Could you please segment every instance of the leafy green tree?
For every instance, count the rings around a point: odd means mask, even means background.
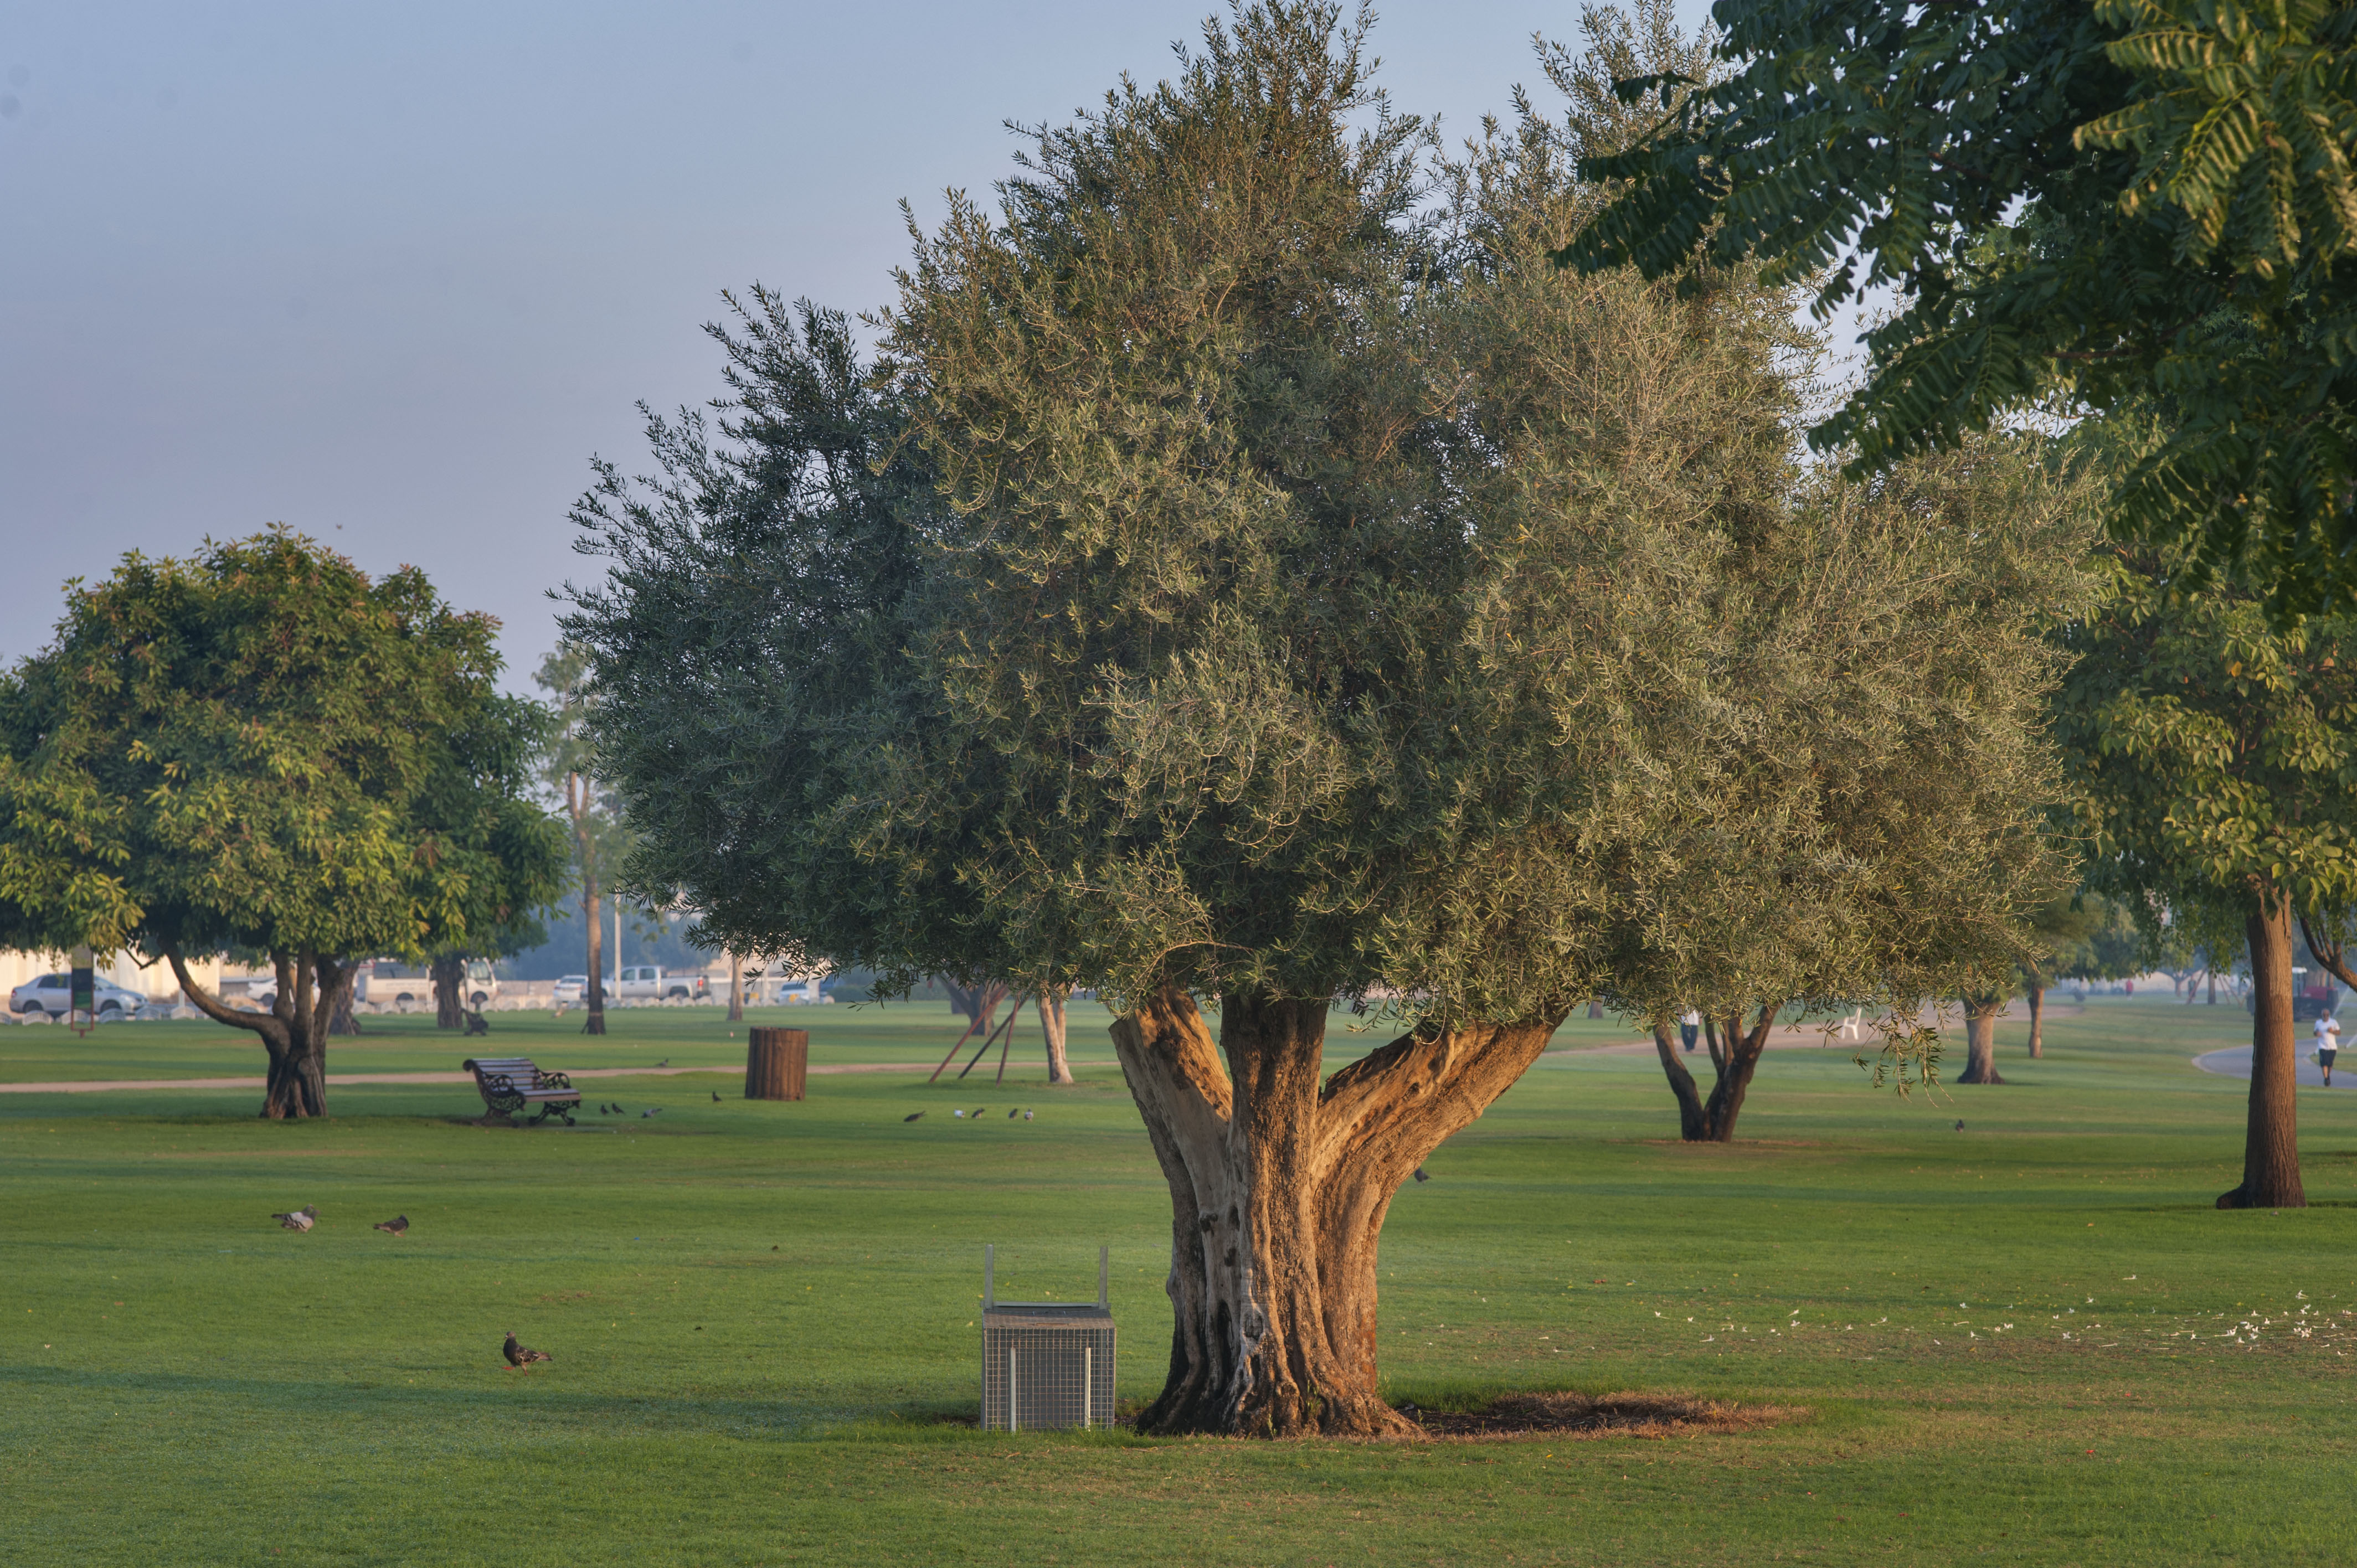
[[[2042,1027],[2045,994],[2061,980],[2114,980],[2138,972],[2141,943],[2133,920],[2121,905],[2083,888],[2045,907],[2032,919],[2037,949],[2021,969],[2020,983],[2029,996],[2030,1026],[2027,1054],[2033,1058],[2042,1058]]]
[[[325,1034],[361,956],[481,944],[554,895],[562,859],[553,823],[523,797],[537,719],[532,704],[499,694],[491,620],[449,610],[414,568],[372,582],[343,558],[296,534],[278,530],[204,549],[189,562],[128,555],[107,581],[70,591],[54,644],[0,680],[0,944],[130,948],[168,961],[187,997],[213,1019],[258,1035],[270,1059],[263,1114],[272,1118],[325,1113]],[[268,1013],[229,1008],[195,981],[188,958],[234,949],[266,951],[277,975]]]
[[[2117,563],[2117,593],[2065,639],[2079,660],[2065,686],[2058,731],[2083,796],[2089,882],[2134,913],[2150,950],[2168,940],[2224,950],[2239,926],[2254,983],[2254,1050],[2244,1180],[2218,1206],[2294,1208],[2304,1202],[2297,1149],[2292,964],[2294,922],[2314,920],[2319,931],[2342,928],[2357,892],[2357,620],[2335,615],[2272,625],[2256,596],[2221,589],[2181,592],[2172,560],[2149,553],[2125,553]]]
[[[2313,0],[2269,8],[2218,6],[2190,0],[2015,0],[1930,8],[1894,0],[1720,0],[1719,78],[1685,89],[1693,72],[1633,74],[1620,84],[1626,100],[1654,102],[1657,124],[1637,145],[1596,156],[1586,167],[1617,188],[1613,201],[1559,253],[1585,270],[1633,262],[1652,277],[1686,274],[1695,258],[1765,261],[1770,279],[1815,282],[1828,312],[1877,286],[1895,290],[1900,308],[1867,336],[1869,374],[1812,438],[1865,470],[2057,400],[2102,411],[2158,401],[2171,417],[2153,426],[2115,494],[2120,530],[2162,548],[2173,572],[2200,583],[2222,570],[2285,614],[2348,604],[2357,578],[2357,427],[2350,417],[2357,209],[2350,163],[2357,134],[2357,10]]]

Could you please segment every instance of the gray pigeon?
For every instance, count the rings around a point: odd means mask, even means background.
[[[921,1118],[926,1113],[922,1111],[903,1117],[904,1122],[911,1122]]]
[[[1032,1110],[1027,1109],[1022,1113],[1023,1119],[1027,1122],[1033,1120],[1034,1113]]]
[[[716,1091],[711,1094],[712,1103],[722,1103],[722,1097]]]
[[[1015,1119],[1018,1114],[1018,1109],[1011,1108],[1007,1114],[1008,1119]]]
[[[285,1213],[274,1213],[271,1217],[280,1221],[283,1229],[305,1233],[312,1228],[317,1217],[316,1206],[307,1205],[302,1209]]]
[[[522,1367],[534,1362],[548,1362],[552,1359],[546,1352],[521,1345],[511,1330],[507,1332],[501,1353],[511,1367]]]
[[[1414,1178],[1418,1184],[1426,1183],[1430,1179],[1426,1172],[1420,1165],[1413,1173]]]
[[[641,1112],[641,1119],[651,1118],[658,1113],[662,1108],[659,1106]]]
[[[398,1215],[393,1220],[376,1223],[372,1228],[397,1237],[404,1236],[410,1224],[404,1215]]]
[[[671,1065],[668,1057],[656,1064],[657,1068],[667,1068]]]

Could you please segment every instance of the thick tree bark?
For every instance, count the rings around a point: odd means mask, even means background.
[[[729,985],[726,1017],[730,1023],[738,1023],[744,1019],[741,958],[732,951],[729,956]]]
[[[2220,1208],[2306,1207],[2297,1149],[2296,1074],[2297,1036],[2293,1007],[2291,909],[2287,894],[2271,887],[2261,887],[2244,923],[2254,989],[2252,1069],[2246,1122],[2245,1162],[2243,1183],[2216,1199]]]
[[[2001,1085],[2005,1082],[1996,1066],[1994,1045],[1994,1024],[2006,1000],[2001,993],[1965,994],[1961,1000],[1964,1010],[1967,1053],[1966,1068],[1955,1081],[1960,1084]]]
[[[167,950],[167,955],[185,997],[215,1021],[258,1035],[268,1058],[263,1118],[296,1119],[326,1114],[325,1057],[329,1021],[339,1004],[348,1007],[358,968],[354,963],[307,954],[272,953],[277,985],[271,1010],[264,1014],[230,1007],[197,983],[178,950]]]
[[[1041,1025],[1049,1070],[1049,1081],[1051,1086],[1070,1085],[1075,1081],[1069,1064],[1067,1047],[1066,1004],[1069,991],[1060,988],[1041,989],[1035,998],[1035,1007]]]
[[[1137,1419],[1140,1431],[1248,1435],[1404,1434],[1415,1429],[1381,1397],[1377,1373],[1377,1244],[1393,1194],[1443,1140],[1472,1121],[1536,1058],[1564,1015],[1513,1026],[1426,1026],[1319,1081],[1328,999],[1282,1000],[1250,994],[1222,999],[1221,1042],[1215,1045],[1190,999],[1168,993],[1149,999],[1114,1025],[1111,1033],[1173,1197],[1172,1353],[1165,1391]]]
[[[2043,999],[2048,988],[2041,983],[2034,981],[2028,986],[2028,993],[2030,1023],[2028,1055],[2034,1059],[2042,1058],[2042,1025]]]
[[[1716,1083],[1706,1101],[1693,1076],[1684,1064],[1669,1021],[1656,1021],[1652,1032],[1669,1085],[1679,1104],[1682,1139],[1688,1142],[1731,1142],[1736,1123],[1779,1006],[1764,1006],[1754,1026],[1745,1031],[1739,1015],[1722,1020],[1705,1019],[1705,1027]]]
[[[436,1026],[445,1029],[463,1029],[465,1023],[465,961],[463,958],[447,954],[436,956],[431,961],[429,971],[436,1008]]]

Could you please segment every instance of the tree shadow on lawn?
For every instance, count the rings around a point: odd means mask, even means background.
[[[1560,1391],[1503,1394],[1469,1409],[1424,1409],[1408,1401],[1396,1407],[1432,1438],[1470,1440],[1528,1438],[1575,1440],[1609,1437],[1655,1439],[1700,1434],[1751,1432],[1807,1422],[1814,1416],[1811,1408],[1706,1400],[1676,1395],[1620,1391],[1600,1396]],[[975,1429],[980,1423],[974,1412],[936,1407],[918,1418],[937,1425]],[[1116,1425],[1127,1429],[1145,1407],[1145,1401],[1123,1400],[1116,1403]]]

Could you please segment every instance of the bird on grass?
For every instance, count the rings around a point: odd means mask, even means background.
[[[969,1113],[972,1118],[978,1119],[982,1117],[984,1113],[984,1108],[977,1108]]]
[[[658,1113],[662,1107],[659,1106],[646,1110],[641,1112],[641,1119],[651,1118]]]
[[[716,1091],[711,1094],[712,1103],[722,1103],[722,1097]]]
[[[668,1068],[670,1065],[670,1059],[666,1058],[655,1065],[659,1068]]]
[[[316,1206],[307,1205],[301,1209],[290,1212],[272,1214],[272,1218],[280,1221],[283,1229],[305,1233],[312,1228],[317,1217]]]
[[[965,1115],[965,1112],[962,1109],[953,1109],[952,1113],[954,1118],[963,1119]]]
[[[552,1358],[546,1352],[521,1345],[511,1329],[506,1335],[501,1352],[510,1366],[520,1368],[534,1362],[550,1362]]]
[[[1023,1119],[1027,1122],[1033,1120],[1034,1113],[1032,1110],[1027,1109],[1023,1112]]]
[[[410,1226],[405,1215],[398,1215],[393,1219],[375,1224],[372,1229],[398,1237],[404,1236]]]
[[[1415,1180],[1420,1184],[1427,1182],[1430,1178],[1426,1171],[1420,1165],[1413,1173]]]
[[[926,1113],[922,1111],[903,1117],[904,1122],[912,1122],[920,1119]]]
[[[1019,1113],[1018,1109],[1015,1108],[1011,1108],[1007,1114],[1008,1119],[1015,1119]]]
[[[1953,1123],[1954,1131],[1961,1132],[1964,1130],[1965,1124],[1964,1120],[1960,1119]]]

